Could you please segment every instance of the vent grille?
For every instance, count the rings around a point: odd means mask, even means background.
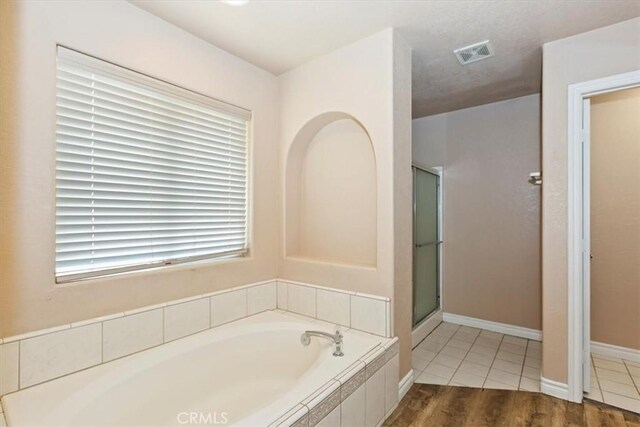
[[[494,54],[493,49],[489,41],[487,40],[482,42],[474,44],[455,50],[454,53],[461,64],[464,65],[475,62],[492,57]]]

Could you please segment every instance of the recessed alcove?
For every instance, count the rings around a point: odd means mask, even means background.
[[[372,267],[376,267],[377,249],[377,179],[375,154],[369,134],[362,124],[351,115],[339,112],[328,112],[320,115],[309,121],[295,136],[288,153],[285,176],[285,228],[286,256],[300,259]]]

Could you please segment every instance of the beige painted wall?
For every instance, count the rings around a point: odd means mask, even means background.
[[[413,235],[412,216],[413,209],[412,198],[411,144],[412,140],[411,112],[412,88],[412,51],[409,45],[401,38],[395,35],[393,39],[393,169],[394,263],[393,321],[395,334],[399,337],[400,355],[400,376],[401,380],[411,370],[412,330],[412,262]]]
[[[399,251],[404,246],[410,247],[411,241],[402,233],[407,224],[398,224],[410,214],[410,202],[405,201],[406,177],[410,175],[410,92],[410,49],[400,41],[392,29],[388,29],[303,65],[280,76],[280,147],[282,203],[285,214],[282,219],[282,247],[280,251],[279,275],[283,278],[394,298],[394,333],[399,336],[401,343],[401,375],[410,370],[410,306],[406,303],[406,296],[410,289],[410,258],[403,260],[410,251]],[[369,134],[376,160],[376,226],[377,242],[375,267],[360,266],[311,260],[287,255],[287,245],[295,244],[291,239],[291,230],[297,226],[290,221],[297,215],[287,215],[291,210],[291,197],[296,197],[290,177],[298,176],[290,170],[302,154],[299,148],[303,138],[313,138],[322,127],[336,118],[329,112],[342,112],[350,115],[363,125]],[[404,204],[393,209],[396,199]],[[401,310],[397,309],[399,302],[405,303]],[[394,241],[399,237],[401,242]]]
[[[597,96],[591,98],[591,200],[591,299],[591,340],[598,342],[640,350],[640,87]]]
[[[15,3],[14,31],[5,32],[11,25],[3,26],[2,50],[14,52],[10,62],[3,59],[2,87],[11,89],[11,95],[3,98],[3,120],[13,124],[2,132],[2,218],[1,227],[3,263],[0,273],[0,336],[8,336],[279,276],[287,278],[394,298],[394,332],[401,339],[401,375],[410,370],[410,208],[410,113],[411,49],[389,29],[292,70],[278,78],[204,42],[125,2],[59,2],[36,1]],[[54,283],[55,147],[55,47],[58,43],[253,111],[252,171],[251,254],[248,258],[171,267],[60,286]],[[283,211],[277,203],[286,186],[283,179],[289,145],[296,134],[310,119],[328,111],[345,111],[354,116],[368,131],[376,158],[376,267],[340,265],[336,263],[310,262],[284,256],[284,228],[277,225]]]
[[[300,243],[298,253],[287,248],[288,255],[342,263],[350,263],[376,267],[376,170],[374,153],[368,134],[358,123],[350,119],[342,119],[329,124],[317,133],[308,147],[302,160],[301,181]]]
[[[567,178],[568,143],[567,139],[568,85],[640,69],[640,18],[631,20],[578,35],[545,44],[543,48],[542,147],[542,159],[544,176],[543,203],[542,251],[543,279],[543,377],[563,383],[568,381],[568,352],[567,333],[568,329],[567,258]]]
[[[528,173],[540,170],[540,95],[531,95],[510,100],[413,120],[413,161],[425,166],[444,166],[443,277],[443,308],[445,312],[539,330],[541,326],[541,313],[540,188],[527,183]]]
[[[102,315],[276,277],[278,236],[277,173],[277,79],[272,75],[233,56],[125,2],[28,1],[14,4],[16,16],[11,19],[3,1],[2,20],[9,20],[9,27],[2,21],[2,154],[0,161],[2,184],[0,188],[1,208],[0,304],[1,336],[9,336]],[[251,257],[243,259],[179,266],[62,286],[54,283],[55,147],[55,57],[57,43],[73,48],[253,111],[253,143],[251,156],[253,176],[252,233]],[[5,56],[8,47],[12,54]]]

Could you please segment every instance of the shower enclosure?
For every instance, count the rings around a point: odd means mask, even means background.
[[[440,266],[440,247],[442,243],[439,230],[440,216],[440,177],[437,171],[413,166],[413,191],[414,209],[413,230],[414,234],[413,263],[413,327],[417,326],[440,308]]]

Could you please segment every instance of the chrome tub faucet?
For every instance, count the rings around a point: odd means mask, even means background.
[[[343,337],[337,329],[335,334],[325,333],[327,332],[310,330],[304,332],[301,336],[301,343],[305,346],[309,346],[311,336],[323,337],[332,340],[335,345],[335,349],[333,353],[333,356],[339,357],[344,355],[342,348],[343,343],[342,339]]]

